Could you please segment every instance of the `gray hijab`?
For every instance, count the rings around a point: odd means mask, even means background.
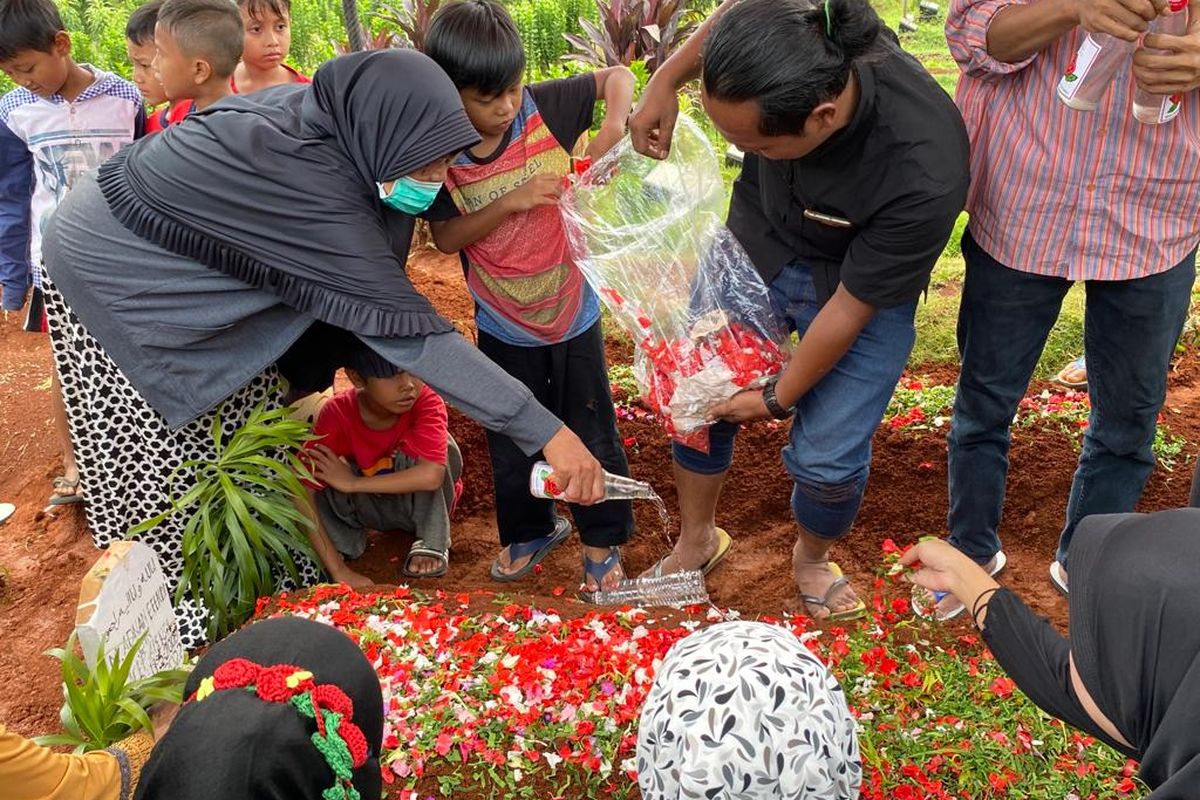
[[[393,180],[479,141],[452,82],[430,58],[411,50],[378,50],[335,58],[317,70],[311,86],[286,86],[224,100],[157,135],[126,148],[100,168],[99,182],[109,208],[122,225],[145,240],[278,296],[286,304],[336,328],[367,336],[408,337],[454,330],[413,287],[403,271],[413,220],[381,205],[376,184]]]

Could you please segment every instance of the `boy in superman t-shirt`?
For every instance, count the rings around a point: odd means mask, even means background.
[[[333,396],[320,411],[313,430],[319,438],[309,448],[314,475],[324,485],[308,489],[317,513],[318,528],[312,535],[313,545],[331,578],[357,587],[374,582],[349,568],[344,560],[356,558],[366,550],[367,530],[410,530],[416,537],[401,571],[407,577],[440,577],[447,572],[450,541],[450,514],[461,491],[462,458],[447,429],[447,413],[444,401],[418,378],[400,370],[365,347],[353,356],[346,372],[354,388]]]

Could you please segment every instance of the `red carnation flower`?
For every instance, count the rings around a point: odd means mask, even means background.
[[[296,692],[287,686],[287,678],[299,670],[296,666],[280,664],[261,668],[256,681],[256,691],[258,696],[266,702],[287,702]]]
[[[214,688],[221,689],[242,688],[256,683],[259,674],[262,668],[257,664],[242,658],[235,658],[221,664],[213,671]]]

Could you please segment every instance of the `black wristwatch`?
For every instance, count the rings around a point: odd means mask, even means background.
[[[774,419],[782,420],[790,417],[794,412],[794,408],[785,408],[779,402],[776,396],[776,387],[780,376],[777,374],[769,379],[764,385],[762,393],[763,400],[769,412]]]

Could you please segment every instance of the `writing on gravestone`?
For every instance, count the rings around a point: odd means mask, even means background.
[[[110,660],[115,654],[126,655],[141,636],[146,635],[130,670],[130,679],[137,680],[183,663],[183,649],[167,583],[156,555],[150,547],[137,542],[115,542],[100,558],[84,578],[76,618],[76,632],[88,665],[94,667],[100,641],[104,642],[105,654]]]

